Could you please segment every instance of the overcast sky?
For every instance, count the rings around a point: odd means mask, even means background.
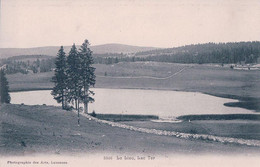
[[[87,38],[93,46],[94,45],[109,43],[118,43],[141,46],[170,47],[191,44],[213,42],[248,41],[260,41],[260,0],[200,0],[154,0],[1,0],[0,47],[26,47],[72,45],[73,43],[80,44]]]

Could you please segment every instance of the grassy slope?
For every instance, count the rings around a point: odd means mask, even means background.
[[[16,91],[33,90],[50,89],[53,87],[53,83],[51,81],[53,74],[52,72],[46,72],[48,73],[30,74],[23,74],[19,73],[17,74],[7,75],[8,80],[10,89],[10,91]]]
[[[184,154],[191,153],[238,153],[242,154],[253,153],[259,153],[259,148],[255,147],[250,147],[242,145],[226,144],[196,140],[186,140],[173,137],[152,135],[109,126],[104,124],[94,122],[83,117],[81,117],[81,126],[77,127],[77,115],[74,113],[62,110],[57,107],[43,106],[6,105],[0,107],[0,155],[30,155],[36,153],[63,154],[72,154],[81,152],[88,153],[101,153],[112,152],[121,154],[128,153],[148,154],[151,155],[158,154],[162,156],[172,153]]]
[[[105,88],[129,88],[152,89],[161,89],[187,91],[194,91],[206,93],[223,97],[233,98],[242,100],[245,102],[239,103],[225,104],[229,106],[237,106],[260,111],[260,71],[251,71],[233,70],[227,67],[219,67],[204,65],[188,65],[164,63],[158,63],[152,62],[148,63],[142,62],[136,62],[134,63],[122,63],[111,65],[103,65],[99,64],[95,65],[97,78],[96,87]],[[53,72],[47,73],[25,75],[21,74],[9,75],[8,78],[11,91],[28,90],[49,89],[54,85],[50,82]],[[180,70],[185,67],[188,68],[172,78],[162,80],[145,78],[134,79],[126,78],[110,78],[113,77],[127,77],[146,76],[161,77],[161,78],[169,76]],[[108,77],[104,77],[105,73],[106,73]]]
[[[189,67],[190,65],[159,63],[121,63],[113,65],[95,65],[96,69],[96,76],[104,76],[106,71],[108,77],[97,77],[96,87],[100,87],[123,88],[142,88],[165,89],[178,90],[197,91],[211,93],[228,94],[236,96],[256,97],[260,97],[259,89],[260,75],[259,71],[247,71],[233,70],[226,68],[202,65],[195,65],[191,68],[185,70],[181,73],[171,78],[163,80],[159,80],[143,78],[140,79],[108,78],[112,76],[117,77],[147,76],[160,77],[167,77],[185,67]],[[9,75],[8,78],[10,85],[11,91],[20,90],[32,88],[52,88],[52,83],[50,82],[53,72],[48,73],[32,74],[27,75],[19,74]]]

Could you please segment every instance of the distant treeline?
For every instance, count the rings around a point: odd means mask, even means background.
[[[169,62],[176,63],[195,63],[199,64],[208,63],[218,63],[227,64],[234,63],[234,64],[243,62],[246,63],[256,63],[258,58],[260,57],[260,42],[238,42],[234,43],[218,43],[220,44],[212,43],[192,45],[189,45],[181,47],[164,49],[153,50],[151,51],[139,52],[134,55],[137,57],[141,57],[143,58],[140,60],[149,61]]]
[[[146,59],[146,58],[137,57],[133,56],[129,57],[94,57],[94,60],[95,64],[115,64],[121,62],[128,62],[143,61],[151,61]]]
[[[224,64],[259,63],[260,55],[260,42],[238,42],[234,43],[209,43],[205,44],[189,45],[181,47],[154,50],[134,53],[130,54],[116,53],[93,54],[94,64],[115,64],[121,62],[149,61],[161,62],[178,63],[192,63],[196,64],[213,63]],[[30,72],[36,73],[41,72],[47,72],[53,70],[55,67],[55,61],[54,57],[43,55],[23,55],[0,60],[0,67],[4,65],[6,68],[6,73],[9,74],[18,73],[18,72],[26,74]]]
[[[39,59],[43,56],[37,55],[32,55],[39,58],[35,59],[33,59],[30,57],[32,57],[31,55],[29,56],[16,56],[14,59],[14,57],[1,60],[0,66],[4,66],[6,74],[11,74],[20,73],[27,74],[31,72],[32,73],[46,72],[50,71],[55,68],[55,63],[54,65],[55,59],[53,58],[49,58]],[[31,58],[31,59],[26,59],[29,57]],[[21,57],[22,57],[24,58],[22,59]]]

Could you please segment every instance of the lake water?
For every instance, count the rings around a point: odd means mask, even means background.
[[[157,115],[161,117],[174,117],[182,115],[197,114],[226,114],[253,113],[252,111],[240,108],[231,107],[227,107],[222,104],[229,102],[236,102],[237,100],[216,97],[196,92],[165,91],[159,90],[150,90],[128,89],[106,89],[96,88],[92,89],[95,93],[95,102],[89,105],[89,110],[91,113],[94,109],[96,113],[113,114],[132,114],[153,115]],[[44,104],[49,105],[60,106],[60,104],[57,104],[50,93],[50,90],[42,90],[40,91],[35,91],[17,92],[11,93],[11,102],[14,104],[19,104],[23,103],[27,105],[40,105]]]

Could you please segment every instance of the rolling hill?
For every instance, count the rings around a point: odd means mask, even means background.
[[[0,58],[7,58],[15,56],[24,55],[43,55],[56,56],[60,46],[49,46],[48,47],[44,47],[24,48],[0,48]],[[127,45],[119,44],[103,44],[105,45],[100,45],[90,46],[90,47],[94,54],[114,53],[132,53],[146,51],[157,49],[158,48],[152,47],[143,47]],[[64,46],[65,52],[68,53],[71,47],[72,46]],[[79,48],[79,46],[76,47]]]

